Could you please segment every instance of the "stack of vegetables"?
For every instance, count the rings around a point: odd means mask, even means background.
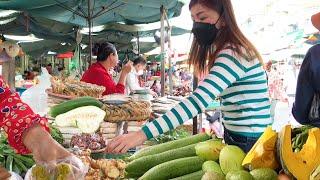
[[[131,162],[126,166],[126,176],[129,178],[137,178],[143,180],[155,179],[159,180],[163,179],[187,180],[190,179],[195,180],[199,179],[206,180],[268,180],[285,179],[287,180],[295,178],[301,180],[319,180],[320,174],[320,132],[319,128],[305,127],[292,129],[288,124],[278,135],[270,126],[265,131],[247,155],[237,146],[224,144],[220,139],[212,139],[206,134],[201,134],[153,146],[141,150],[130,157]],[[277,171],[283,169],[285,173],[278,176]],[[293,144],[300,145],[293,150]],[[291,131],[293,131],[293,135],[291,138]]]
[[[22,155],[16,154],[12,148],[8,145],[7,140],[7,139],[3,133],[0,133],[0,165],[1,167],[5,167],[8,171],[11,171],[21,175],[25,174],[30,167],[32,167],[35,163],[30,155]]]
[[[286,125],[278,134],[269,127],[265,131],[258,141],[247,155],[243,162],[244,166],[252,169],[264,167],[268,167],[274,169],[283,169],[288,178],[291,179],[295,178],[299,180],[314,180],[320,177],[320,155],[319,157],[320,149],[320,129],[307,126],[303,126],[298,128],[293,128],[289,125]]]
[[[173,141],[148,147],[141,150],[132,155],[129,159],[131,162],[127,166],[125,170],[127,178],[154,179],[169,179],[181,176],[199,171],[202,167],[204,160],[196,155],[195,147],[197,143],[205,141],[210,139],[210,136],[204,133]]]
[[[122,178],[124,177],[124,169],[126,165],[126,164],[123,160],[109,159],[103,159],[95,160],[90,157],[91,153],[91,151],[89,150],[85,150],[77,153],[75,153],[89,169],[88,172],[85,177],[85,180],[112,180]]]

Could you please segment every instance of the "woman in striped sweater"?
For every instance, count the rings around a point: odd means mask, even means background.
[[[131,148],[141,144],[146,140],[157,136],[177,127],[198,114],[204,111],[207,106],[218,96],[222,98],[222,111],[224,115],[223,123],[225,128],[224,138],[226,143],[237,145],[247,152],[251,148],[267,126],[273,123],[270,117],[270,104],[268,95],[266,75],[264,70],[261,56],[256,49],[243,34],[237,25],[231,2],[230,0],[191,0],[189,6],[194,23],[192,31],[194,35],[194,40],[190,55],[190,63],[195,69],[198,74],[206,74],[204,81],[200,83],[198,87],[193,94],[161,117],[145,125],[141,131],[116,137],[109,144],[107,151],[116,153],[125,152]]]

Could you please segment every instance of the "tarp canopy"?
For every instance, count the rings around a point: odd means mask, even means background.
[[[71,48],[59,45],[62,43],[65,44],[76,45],[76,39],[81,39],[76,31],[87,26],[87,20],[79,15],[85,15],[88,10],[88,0],[58,1],[60,0],[44,0],[40,2],[33,0],[26,1],[22,0],[15,0],[13,1],[0,1],[0,29],[0,33],[8,35],[19,35],[26,36],[31,34],[38,38],[48,40],[47,41],[32,43],[22,43],[26,53],[35,55],[38,53],[42,54],[49,51],[53,51],[62,52]],[[114,43],[123,51],[132,49],[135,43],[131,41],[138,37],[152,37],[160,27],[160,23],[156,24],[150,22],[155,22],[160,20],[160,6],[162,5],[167,9],[169,18],[180,15],[182,5],[186,2],[179,0],[166,1],[164,0],[135,0],[125,1],[91,0],[92,12],[90,13],[96,14],[104,8],[107,10],[104,14],[93,19],[93,24],[103,26],[99,32],[94,32],[93,39],[93,43],[103,39]],[[189,32],[190,31],[179,27],[172,26],[172,35],[177,35]],[[149,47],[155,47],[153,42],[151,46],[145,46],[139,42],[140,52],[143,53],[153,49]],[[88,35],[84,32],[82,32],[82,44],[88,44]],[[134,23],[142,25],[130,25]],[[150,24],[140,24],[142,23],[152,23]]]
[[[70,51],[73,51],[76,46],[76,44],[66,43],[61,43],[57,41],[53,40],[44,40],[40,41],[24,43],[20,43],[21,47],[22,47],[23,51],[32,56],[41,56],[46,55],[48,51],[52,51],[58,53],[62,53]]]
[[[180,0],[73,0],[69,1],[65,0],[12,0],[8,1],[0,1],[0,9],[13,10],[22,11],[33,17],[42,17],[61,22],[82,26],[87,26],[87,18],[89,10],[95,17],[92,25],[102,25],[113,22],[123,22],[126,24],[136,24],[149,23],[159,21],[160,17],[160,7],[163,5],[168,11],[168,18],[180,15],[182,6],[184,5],[184,2]],[[88,8],[88,1],[90,1],[91,8]]]
[[[3,21],[8,20],[6,19],[15,18],[6,24],[0,23],[0,32],[4,34],[11,35],[16,35],[25,36],[30,34],[34,34],[37,38],[44,39],[60,41],[69,42],[75,42],[75,34],[76,30],[73,25],[68,24],[55,21],[39,17],[32,17],[26,16],[22,13],[14,13],[6,17],[2,17]]]

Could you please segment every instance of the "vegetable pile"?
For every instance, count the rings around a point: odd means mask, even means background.
[[[101,134],[82,134],[80,135],[76,135],[71,138],[70,146],[73,147],[78,147],[82,150],[87,149],[94,150],[98,150],[102,149],[106,147],[106,144],[104,139]]]
[[[127,166],[125,170],[127,178],[153,179],[169,179],[174,178],[199,171],[202,167],[204,160],[196,155],[195,147],[197,143],[205,141],[211,138],[210,136],[204,133],[169,142],[157,145],[152,146],[141,150],[132,155],[129,159],[131,162]]]
[[[64,139],[63,136],[61,132],[55,125],[49,124],[50,133],[53,139],[57,141],[58,143],[62,145],[64,143]]]
[[[127,166],[125,170],[127,178],[135,178],[141,180],[157,179],[158,180],[172,179],[179,180],[186,180],[190,179],[195,180],[267,180],[287,179],[312,180],[319,179],[320,175],[320,128],[302,127],[293,129],[288,125],[283,128],[279,135],[269,127],[268,127],[247,155],[238,146],[224,144],[220,139],[212,139],[206,134],[200,134],[149,147],[137,152],[128,159],[132,161]],[[282,168],[285,174],[281,173],[278,175],[277,170]]]
[[[86,150],[77,155],[79,156],[79,157],[84,163],[86,165],[89,167],[89,170],[85,177],[85,180],[113,180],[121,178],[125,177],[124,176],[124,170],[126,166],[126,164],[123,160],[107,159],[103,159],[95,160],[90,157],[91,152],[90,150]]]
[[[9,171],[13,171],[18,174],[22,175],[26,173],[28,169],[32,167],[35,163],[30,155],[22,155],[16,154],[12,148],[8,145],[7,140],[7,139],[3,133],[0,133],[0,166],[4,167]]]

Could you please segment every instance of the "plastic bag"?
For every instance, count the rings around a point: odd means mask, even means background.
[[[84,179],[85,176],[88,171],[89,167],[85,166],[82,161],[78,158],[72,155],[64,159],[58,160],[54,162],[46,163],[40,163],[39,165],[45,168],[48,172],[50,176],[50,179],[55,179],[53,178],[57,176],[57,171],[58,173],[57,167],[62,164],[66,164],[71,166],[71,170],[73,170],[67,175],[66,179],[69,180],[79,180]],[[27,171],[26,175],[24,180],[37,180],[33,177],[32,176],[32,169],[35,168],[35,165]]]
[[[47,102],[48,96],[46,92],[46,89],[49,89],[51,86],[51,82],[50,80],[51,76],[48,72],[46,68],[41,68],[42,73],[39,78],[40,83],[28,89],[22,93],[21,98],[22,101],[29,105],[34,112],[42,116],[44,116],[46,114],[48,106]]]
[[[13,172],[10,172],[11,176],[8,180],[23,180],[22,177],[17,174]]]
[[[310,121],[313,121],[320,120],[320,93],[316,93],[313,98],[313,99],[309,113],[309,117]]]

